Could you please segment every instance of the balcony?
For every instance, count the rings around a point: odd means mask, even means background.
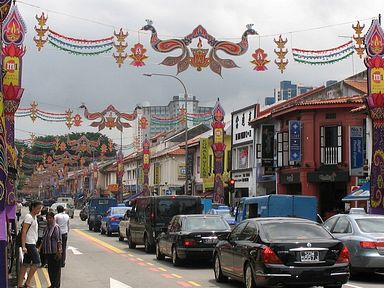
[[[339,163],[341,163],[341,157],[342,153],[341,151],[341,147],[322,147],[321,150],[321,163],[324,165],[336,165]]]

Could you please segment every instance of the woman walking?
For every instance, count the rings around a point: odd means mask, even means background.
[[[59,226],[55,223],[54,212],[48,212],[46,216],[47,223],[47,227],[44,233],[42,244],[42,252],[44,255],[48,265],[48,272],[51,284],[50,288],[60,288],[61,268],[62,246],[62,238]]]

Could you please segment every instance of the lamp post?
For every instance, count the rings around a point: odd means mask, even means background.
[[[181,79],[175,76],[170,74],[155,73],[152,73],[148,74],[142,74],[145,76],[149,77],[153,76],[157,76],[170,77],[176,79],[183,86],[184,92],[184,97],[185,105],[184,103],[185,109],[185,118],[186,116],[185,123],[185,152],[186,150],[185,157],[185,183],[184,194],[187,194],[188,190],[188,171],[187,167],[188,163],[188,124],[187,113],[188,95],[187,90],[185,85]]]

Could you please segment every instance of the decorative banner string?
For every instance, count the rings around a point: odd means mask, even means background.
[[[109,52],[114,47],[107,48],[107,49],[95,52],[82,52],[69,49],[56,44],[52,41],[48,39],[48,43],[52,45],[54,47],[58,49],[69,53],[70,54],[88,56],[93,56]]]
[[[338,58],[331,60],[324,61],[320,62],[319,61],[313,62],[315,61],[310,61],[294,58],[295,61],[301,63],[313,65],[320,65],[331,64],[336,62],[341,61],[352,55],[353,55],[354,51],[352,51],[347,54],[339,58]]]
[[[348,41],[348,42],[341,45],[337,47],[332,48],[323,50],[307,50],[296,48],[292,48],[292,50],[293,52],[304,53],[318,54],[322,54],[338,50],[340,50],[347,47],[347,46],[351,46],[353,44],[352,40]]]
[[[48,39],[52,41],[57,43],[57,45],[61,45],[70,47],[76,49],[98,49],[108,47],[112,47],[113,43],[114,42],[108,42],[103,44],[89,45],[81,45],[69,43],[62,40],[56,38],[50,34],[48,35]]]
[[[51,29],[49,29],[49,32],[54,35],[60,38],[62,38],[68,41],[72,41],[72,42],[88,44],[92,43],[96,43],[109,42],[113,41],[113,36],[99,39],[92,40],[86,39],[82,39],[74,38],[66,36],[54,31]]]

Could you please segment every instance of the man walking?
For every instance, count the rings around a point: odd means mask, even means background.
[[[55,215],[55,221],[59,226],[62,237],[62,252],[61,263],[61,267],[65,267],[66,254],[67,240],[69,229],[69,215],[64,213],[64,207],[60,205],[58,207],[57,205],[57,210],[58,214]]]
[[[36,243],[38,239],[38,225],[36,217],[40,212],[43,204],[39,201],[33,201],[30,206],[30,213],[26,215],[22,225],[21,236],[21,245],[24,256],[23,263],[20,269],[19,277],[18,282],[18,287],[29,287],[32,279],[37,269],[41,264],[39,253],[36,246]],[[30,268],[27,279],[23,286],[24,277],[28,267]]]

